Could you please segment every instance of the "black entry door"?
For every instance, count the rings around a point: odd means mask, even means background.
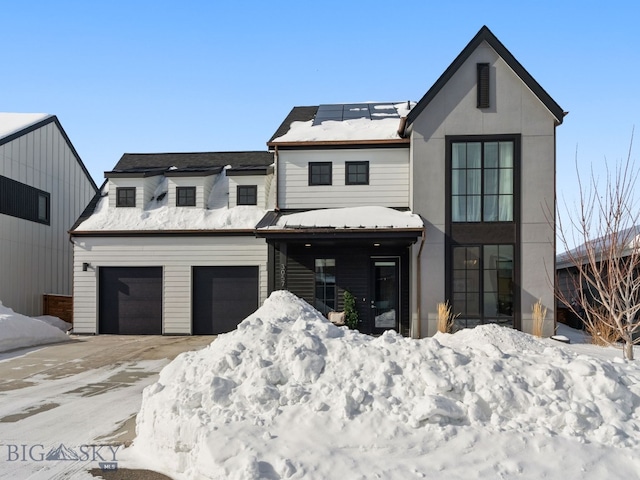
[[[158,335],[162,334],[162,267],[99,267],[99,333],[112,334],[149,334]]]
[[[392,257],[388,258],[371,258],[371,278],[372,282],[371,289],[371,321],[373,328],[373,333],[381,333],[386,330],[393,329],[399,332],[400,310],[399,294],[400,290],[399,259]]]
[[[213,267],[193,267],[193,334],[204,335],[225,333],[235,329],[242,320],[255,311],[258,306],[258,290],[259,268],[255,266],[217,266]]]

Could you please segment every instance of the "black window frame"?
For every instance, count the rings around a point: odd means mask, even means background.
[[[2,214],[45,225],[50,225],[51,215],[51,194],[47,192],[15,180],[11,178],[0,175],[0,214]],[[45,210],[41,213],[41,198],[45,201]]]
[[[236,204],[240,206],[244,205],[249,206],[253,206],[257,205],[257,185],[238,185],[237,188],[236,200]]]
[[[116,207],[121,208],[127,208],[136,207],[136,187],[116,187]]]
[[[516,322],[515,307],[517,301],[516,282],[516,245],[512,243],[473,243],[452,245],[450,252],[451,278],[450,291],[452,312],[456,317],[456,324],[458,328],[467,328],[483,324],[493,323],[514,327]],[[492,306],[490,298],[494,297],[495,312],[491,313],[487,310]],[[510,277],[505,276],[504,272],[510,272]],[[464,303],[464,310],[460,309]]]
[[[50,224],[50,194],[46,192],[38,192],[38,222],[46,224]],[[42,206],[41,201],[44,201],[44,211],[42,210]]]
[[[489,63],[477,63],[477,108],[490,108],[490,67]]]
[[[369,173],[370,169],[369,165],[369,161],[349,161],[345,163],[345,185],[369,185]],[[357,171],[359,167],[365,166],[365,171],[363,172]],[[349,170],[353,168],[357,170],[353,172]]]
[[[332,162],[309,162],[308,167],[308,186],[323,186],[332,185]],[[322,170],[328,168],[328,172],[324,171],[313,171],[316,170]]]
[[[176,207],[185,207],[196,206],[196,186],[176,186]]]
[[[485,224],[512,223],[516,221],[517,211],[519,203],[519,183],[517,177],[519,173],[519,138],[515,137],[494,138],[490,137],[482,137],[480,138],[452,139],[448,141],[447,163],[448,177],[448,209],[447,216],[449,221],[455,224]],[[479,144],[479,166],[470,166],[467,157],[465,167],[455,166],[453,162],[454,152],[454,145],[466,144],[467,152],[470,144]],[[497,144],[497,162],[501,162],[500,158],[501,144],[512,143],[511,166],[504,166],[500,163],[493,165],[487,165],[487,144]],[[463,193],[456,193],[453,189],[454,177],[456,172],[466,172],[463,179],[467,182]],[[469,219],[469,205],[468,201],[470,197],[478,197],[479,216],[477,220]],[[508,197],[511,198],[510,219],[500,219],[501,205],[501,199]],[[464,219],[454,219],[455,204],[454,198],[464,199]],[[511,185],[504,193],[500,188],[500,173],[511,171]],[[473,171],[478,171],[479,191],[470,193],[469,184],[469,174]],[[497,192],[487,192],[491,172],[495,172],[498,176],[494,186]],[[487,206],[492,198],[496,202],[494,219],[488,216],[489,210]]]

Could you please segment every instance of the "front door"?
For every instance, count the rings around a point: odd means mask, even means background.
[[[399,295],[400,280],[399,263],[399,258],[395,257],[387,258],[372,258],[371,263],[372,273],[371,277],[372,281],[371,289],[372,293],[371,298],[371,310],[373,329],[373,334],[378,334],[382,333],[386,330],[392,329],[399,331],[400,312]]]

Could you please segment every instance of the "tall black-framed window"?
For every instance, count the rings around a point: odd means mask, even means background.
[[[308,179],[308,183],[310,186],[323,185],[332,185],[332,162],[310,162],[309,165]]]
[[[476,141],[451,141],[451,221],[464,223],[481,222],[512,222],[514,218],[515,203],[514,198],[514,174],[516,149],[514,140],[480,140]]]
[[[336,300],[336,263],[335,258],[315,258],[315,300],[314,305],[317,310],[326,315],[330,312],[335,310],[337,305]]]
[[[50,220],[50,195],[45,192],[38,192],[38,222],[49,224]]]
[[[182,187],[176,187],[176,206],[196,206],[196,187],[190,186],[184,186]]]
[[[515,258],[514,245],[510,244],[486,244],[484,245],[457,245],[452,248],[452,284],[451,288],[452,302],[452,311],[457,316],[456,321],[459,327],[465,328],[487,323],[496,323],[514,326],[514,302],[515,298],[514,289],[515,272],[514,263]]]
[[[237,205],[257,205],[257,185],[239,185],[237,188]]]
[[[354,161],[352,162],[345,162],[345,185],[369,185],[369,161]]]
[[[136,187],[116,187],[116,207],[136,207]]]

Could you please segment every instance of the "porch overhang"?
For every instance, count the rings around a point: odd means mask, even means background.
[[[257,237],[264,238],[268,243],[275,242],[280,242],[300,244],[308,244],[319,243],[323,245],[341,243],[348,243],[359,244],[366,243],[392,245],[409,245],[415,243],[422,235],[422,229],[416,228],[353,228],[349,229],[329,228],[308,228],[304,227],[294,228],[289,227],[281,229],[258,229],[256,233]]]

